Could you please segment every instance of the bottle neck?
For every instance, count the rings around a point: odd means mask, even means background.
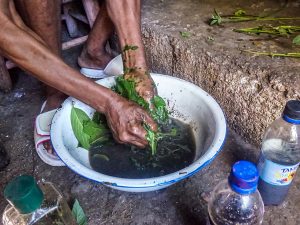
[[[283,114],[282,117],[283,120],[289,123],[297,125],[300,125],[300,120],[294,119],[291,118]]]

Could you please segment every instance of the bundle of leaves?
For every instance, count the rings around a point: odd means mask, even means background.
[[[71,110],[71,123],[73,131],[79,143],[79,146],[84,148],[88,150],[91,146],[92,145],[100,143],[104,143],[110,140],[111,137],[111,133],[105,121],[106,120],[101,119],[101,115],[100,114],[96,112],[91,120],[88,115],[82,110],[73,106]]]
[[[112,140],[112,136],[108,126],[107,125],[105,120],[100,113],[96,112],[91,120],[83,110],[73,107],[71,111],[71,123],[73,131],[79,143],[79,146],[84,148],[88,150],[92,145],[97,144],[103,144],[108,142]],[[150,115],[160,126],[166,123],[169,117],[169,113],[166,107],[166,103],[161,97],[157,96],[153,97],[150,102],[145,101],[135,90],[136,85],[134,80],[128,80],[123,78],[125,77],[121,76],[116,78],[116,85],[112,89],[119,94],[127,99],[132,101],[136,103],[147,111]],[[146,138],[148,141],[151,149],[152,155],[156,154],[158,141],[166,136],[176,136],[176,131],[166,134],[161,133],[159,128],[158,131],[153,131],[148,124],[144,123],[143,125],[147,133]]]
[[[129,100],[130,100],[136,103],[146,110],[150,115],[158,124],[160,126],[164,124],[168,121],[169,117],[169,113],[166,107],[165,101],[159,96],[155,96],[148,102],[141,97],[137,92],[135,88],[136,84],[134,80],[126,79],[122,76],[116,78],[116,84],[113,89],[122,96]],[[158,141],[166,135],[161,133],[159,127],[157,132],[152,130],[148,124],[144,123],[143,125],[147,133],[146,138],[148,141],[151,149],[152,155],[156,155]],[[170,135],[174,136],[174,132]]]

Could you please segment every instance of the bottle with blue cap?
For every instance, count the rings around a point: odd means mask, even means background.
[[[257,189],[258,179],[258,172],[256,167],[253,163],[246,161],[237,161],[232,167],[230,175],[227,179],[221,182],[216,186],[211,195],[208,204],[209,221],[208,224],[215,225],[252,225],[261,224],[263,220],[264,206],[261,196]]]
[[[2,218],[3,225],[76,225],[75,219],[73,218],[72,213],[66,201],[53,185],[48,182],[41,182],[39,186],[32,176],[25,175],[21,175],[12,180],[4,189],[4,196],[10,204],[5,209]]]
[[[281,117],[273,122],[266,131],[262,142],[260,158],[258,163],[259,177],[259,183],[258,188],[262,196],[265,205],[278,205],[282,203],[286,197],[290,186],[298,168],[300,160],[300,101],[296,100],[291,100],[287,102]]]

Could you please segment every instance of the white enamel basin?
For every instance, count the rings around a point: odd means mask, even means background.
[[[71,127],[70,115],[72,104],[85,111],[88,115],[92,116],[95,110],[81,102],[71,97],[64,102],[61,109],[57,110],[52,122],[51,129],[51,136],[52,144],[57,154],[61,159],[70,169],[88,179],[94,180],[112,188],[125,191],[136,192],[143,192],[156,190],[164,188],[192,175],[210,163],[221,149],[225,139],[226,133],[226,123],[224,115],[220,107],[213,98],[199,87],[193,84],[183,80],[169,76],[151,73],[151,75],[157,86],[159,95],[165,99],[172,114],[172,116],[191,125],[195,136],[196,146],[196,155],[193,163],[187,167],[176,172],[163,176],[144,179],[128,179],[109,176],[95,171],[91,168],[89,161],[88,151],[77,146],[78,144]],[[114,77],[109,77],[96,82],[107,87],[111,87],[114,83]]]

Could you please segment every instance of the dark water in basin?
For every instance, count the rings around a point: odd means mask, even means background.
[[[90,150],[90,163],[93,169],[101,173],[112,176],[124,178],[147,178],[165,175],[179,170],[189,165],[193,162],[195,155],[195,142],[191,127],[190,126],[175,119],[170,119],[171,123],[163,127],[161,131],[170,132],[172,128],[176,128],[177,132],[176,136],[163,138],[163,139],[159,141],[156,155],[152,156],[150,148],[143,149],[139,149],[135,147],[116,143],[111,143],[104,146],[92,146]]]

